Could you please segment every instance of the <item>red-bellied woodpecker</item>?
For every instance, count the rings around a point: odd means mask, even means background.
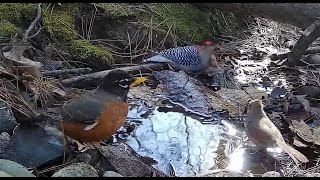
[[[168,49],[160,52],[159,54],[152,57],[144,60],[144,62],[164,62],[169,63],[169,65],[175,69],[180,70],[182,70],[188,73],[200,73],[205,71],[208,67],[212,65],[212,59],[213,51],[215,47],[211,41],[206,41],[201,45],[197,45],[180,47]]]

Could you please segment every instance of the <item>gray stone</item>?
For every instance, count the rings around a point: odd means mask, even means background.
[[[10,107],[3,102],[0,102],[0,133],[3,132],[8,132],[10,135],[15,127],[16,127],[17,123],[17,122],[12,112]]]
[[[244,172],[238,172],[230,170],[224,169],[218,169],[220,170],[215,170],[215,172],[205,174],[197,175],[200,177],[253,177],[252,173],[247,172],[243,173]]]
[[[28,168],[36,167],[44,164],[50,161],[52,162],[58,158],[63,157],[64,150],[68,151],[68,148],[64,148],[63,141],[64,140],[54,136],[52,134],[48,134],[45,129],[40,126],[36,125],[32,125],[24,126],[20,124],[16,128],[7,148],[6,148],[5,152],[0,154],[0,158],[7,159],[18,163]]]
[[[264,177],[280,177],[280,173],[279,173],[275,171],[270,171],[265,173],[261,176]]]
[[[2,171],[0,171],[0,177],[15,177],[6,172]]]
[[[127,150],[121,149],[120,146],[116,147],[117,146],[102,146],[101,149],[100,149],[111,164],[118,172],[119,173],[125,177],[150,177],[150,176],[153,172],[162,177],[166,177],[167,175],[142,162],[140,159],[132,155],[128,154]]]
[[[0,159],[0,171],[2,171],[1,177],[4,177],[9,175],[15,177],[36,177],[27,170],[29,169],[27,169],[23,166],[22,165],[12,161],[4,159]]]
[[[6,132],[4,132],[0,134],[0,154],[3,154],[6,150],[8,147],[10,143],[10,139],[11,139],[9,134]]]
[[[89,164],[82,162],[78,163],[75,163],[61,169],[56,172],[51,176],[53,177],[98,177],[98,173],[96,169],[92,166]]]
[[[122,175],[113,171],[106,171],[103,175],[103,177],[124,177]]]

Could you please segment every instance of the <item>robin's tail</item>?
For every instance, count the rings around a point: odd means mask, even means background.
[[[306,156],[305,156],[301,153],[292,147],[287,144],[283,141],[278,141],[276,142],[279,147],[287,153],[288,153],[291,158],[293,159],[296,164],[298,164],[300,162],[306,163],[309,162],[309,161]]]

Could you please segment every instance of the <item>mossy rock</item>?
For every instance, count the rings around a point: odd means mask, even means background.
[[[147,13],[138,17],[142,21],[145,27],[155,29],[154,34],[157,32],[161,34],[160,36],[168,34],[172,40],[176,40],[180,43],[186,44],[195,43],[199,43],[206,39],[212,39],[214,35],[217,35],[217,29],[220,32],[230,32],[234,31],[237,25],[236,18],[233,14],[229,12],[225,12],[217,10],[213,11],[202,10],[189,4],[175,3],[155,3],[149,5],[153,12],[151,16]],[[177,37],[171,37],[172,33]]]
[[[36,15],[37,11],[37,6],[36,4],[26,3],[0,3],[0,19],[1,21],[4,20],[8,21],[12,23],[19,23],[22,17],[23,18],[24,17],[28,19],[29,20],[33,19]]]
[[[131,16],[135,15],[135,11],[134,8],[133,8],[126,3],[98,3],[99,6],[106,10],[109,16],[112,17],[120,17]]]
[[[109,68],[113,62],[113,58],[111,53],[108,51],[102,48],[92,44],[89,41],[85,40],[74,40],[72,41],[71,41],[69,49],[72,56],[76,59],[82,62],[86,63],[92,68],[96,70],[103,70]]]
[[[72,4],[64,3],[62,7],[60,7],[56,6],[54,10],[55,11],[50,11],[51,8],[47,8],[47,11],[45,11],[42,20],[43,18],[43,24],[45,29],[50,35],[53,40],[63,42],[69,42],[69,41],[77,39],[77,32],[75,29],[75,20],[76,16],[79,12],[80,5],[78,4]]]
[[[171,28],[172,33],[174,31],[178,32],[179,38],[183,40],[188,42],[201,41],[205,39],[211,38],[213,34],[212,25],[210,18],[206,12],[192,6],[188,4],[174,3],[159,3],[151,7],[155,13],[152,19],[154,26],[159,26],[163,28],[166,32]]]
[[[17,27],[17,26],[13,24],[8,21],[4,20],[0,21],[0,36],[13,36],[17,33],[21,33],[21,29]]]
[[[37,11],[37,6],[36,4],[26,3],[0,3],[0,36],[5,36],[9,37],[14,35],[17,33],[22,33],[22,29],[24,25],[23,22],[30,21],[35,18]]]

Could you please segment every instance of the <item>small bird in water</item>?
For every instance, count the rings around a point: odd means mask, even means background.
[[[187,73],[193,73],[195,74],[203,72],[209,67],[213,65],[213,61],[215,61],[215,58],[213,54],[213,50],[217,47],[214,46],[212,41],[208,40],[201,44],[203,45],[197,45],[178,47],[165,50],[160,52],[159,54],[152,57],[144,60],[144,62],[158,62],[169,63],[170,66],[177,70],[182,70],[186,72]]]
[[[281,133],[273,123],[267,116],[263,108],[262,100],[257,99],[250,101],[247,114],[247,117],[245,121],[246,132],[249,139],[251,141],[259,148],[265,148],[270,147],[276,144],[290,156],[294,161],[297,165],[300,162],[306,163],[310,161],[301,153],[292,147],[287,144],[286,143]]]

